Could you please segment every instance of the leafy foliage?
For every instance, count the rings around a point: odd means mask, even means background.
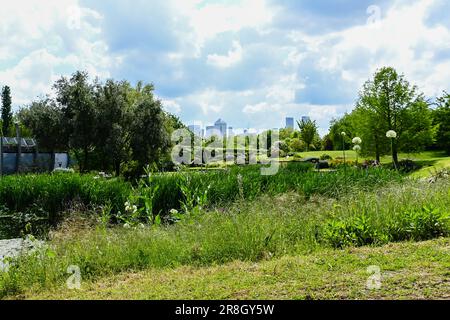
[[[12,107],[11,91],[9,87],[7,86],[6,86],[2,88],[1,97],[1,115],[2,125],[1,129],[2,129],[3,136],[7,136],[9,135],[13,117],[11,109]]]

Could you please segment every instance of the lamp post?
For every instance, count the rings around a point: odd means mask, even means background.
[[[18,173],[20,172],[21,156],[21,138],[20,125],[19,121],[17,121],[13,124],[15,124],[16,132],[17,147],[16,162],[16,172]]]

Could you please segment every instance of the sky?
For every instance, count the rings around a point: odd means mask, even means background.
[[[379,67],[392,66],[431,99],[442,94],[443,90],[450,91],[450,2],[445,0],[355,0],[351,1],[263,0],[108,0],[16,0],[3,3],[0,24],[0,86],[8,85],[12,89],[14,109],[19,108],[50,92],[55,80],[79,70],[87,70],[92,78],[126,80],[134,84],[139,80],[154,84],[157,97],[162,100],[165,109],[179,116],[184,123],[209,125],[221,117],[233,128],[284,128],[286,116],[297,118],[306,115],[317,121],[322,135],[328,130],[330,120],[352,110],[361,87]]]

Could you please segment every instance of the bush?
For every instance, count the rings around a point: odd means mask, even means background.
[[[320,156],[320,160],[331,160],[333,159],[330,155],[326,154],[324,154]]]
[[[445,212],[441,209],[426,206],[418,210],[412,210],[404,212],[388,225],[388,234],[392,241],[399,241],[410,240],[421,241],[449,235],[450,233],[450,212]]]
[[[341,248],[349,246],[360,246],[383,243],[390,241],[403,241],[407,240],[422,241],[450,235],[450,214],[440,209],[425,206],[420,209],[412,209],[408,211],[404,211],[399,214],[394,216],[392,220],[386,221],[380,225],[369,221],[365,215],[353,217],[347,220],[332,220],[328,221],[322,231],[322,240],[336,248]]]
[[[324,227],[322,236],[325,241],[335,248],[342,248],[348,246],[361,246],[373,244],[381,242],[383,237],[372,225],[367,219],[368,218],[364,215],[359,216],[347,221],[339,221],[331,220]]]
[[[404,159],[398,162],[398,169],[404,172],[411,172],[417,170],[421,168],[421,166],[412,160],[410,159]]]

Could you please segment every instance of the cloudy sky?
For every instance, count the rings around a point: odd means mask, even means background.
[[[0,86],[7,85],[11,87],[16,108],[50,91],[51,84],[62,75],[69,75],[77,70],[87,70],[93,77],[126,79],[133,83],[139,80],[155,83],[157,97],[163,100],[166,109],[180,116],[187,125],[196,122],[210,124],[220,117],[236,128],[271,128],[284,126],[284,117],[308,115],[319,123],[323,135],[331,119],[352,109],[359,87],[381,66],[394,66],[429,97],[440,95],[443,90],[450,91],[450,3],[445,0],[398,1],[378,0],[331,1],[281,0],[139,0],[132,1],[112,0],[16,0],[3,2],[0,23]]]

